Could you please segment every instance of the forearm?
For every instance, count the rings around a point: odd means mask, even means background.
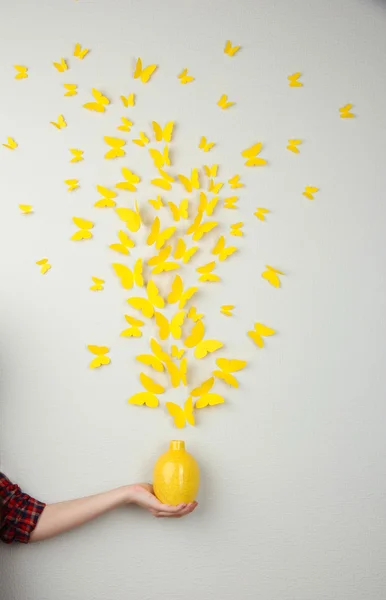
[[[47,539],[55,536],[80,526],[118,507],[130,502],[130,497],[129,486],[125,486],[107,492],[83,498],[47,505],[43,511],[34,530],[31,535],[30,541],[35,542]]]

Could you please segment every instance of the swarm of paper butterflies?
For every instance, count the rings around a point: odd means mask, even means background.
[[[125,314],[126,326],[119,335],[128,338],[142,337],[145,321],[155,324],[158,340],[154,337],[150,338],[149,353],[137,355],[136,360],[151,370],[152,375],[141,372],[139,378],[143,389],[134,394],[127,402],[132,405],[154,408],[159,407],[159,397],[166,392],[168,386],[156,380],[160,372],[172,388],[189,386],[189,360],[200,360],[217,352],[216,367],[208,378],[185,394],[186,399],[181,406],[173,402],[166,402],[165,406],[178,428],[195,424],[195,410],[224,404],[225,398],[213,390],[218,379],[236,389],[239,383],[235,374],[245,368],[246,361],[234,358],[225,358],[218,355],[224,344],[219,340],[206,337],[204,317],[191,302],[200,285],[185,287],[180,273],[174,273],[168,294],[164,298],[152,276],[179,271],[200,249],[200,242],[219,225],[214,215],[221,207],[231,210],[237,209],[238,196],[233,191],[244,186],[238,173],[225,181],[218,181],[218,164],[194,168],[187,174],[172,173],[169,147],[173,139],[174,122],[169,122],[162,126],[153,120],[151,134],[141,131],[132,143],[147,150],[156,172],[150,183],[157,189],[157,197],[148,200],[148,204],[155,213],[150,226],[145,224],[136,200],[132,203],[132,208],[116,206],[117,191],[101,185],[95,185],[100,197],[93,205],[98,208],[114,210],[122,225],[109,248],[123,257],[130,257],[130,250],[136,246],[135,234],[146,227],[146,246],[154,252],[146,262],[150,275],[145,282],[143,258],[138,258],[129,266],[123,262],[112,262],[112,268],[124,290],[131,291],[126,303],[136,314]],[[237,246],[229,244],[224,235],[220,235],[211,250],[213,260],[196,268],[197,284],[216,283],[221,280],[216,271],[217,261],[226,261],[238,250]],[[74,215],[73,222],[75,228],[70,240],[83,242],[92,239],[94,222]],[[121,137],[105,136],[106,147],[105,160],[125,157],[127,140]],[[121,167],[121,180],[115,184],[115,189],[135,193],[142,178],[127,167]],[[257,142],[241,152],[246,167],[262,167],[268,163],[261,155],[262,143]],[[110,364],[109,350],[107,346],[88,345],[88,350],[94,355],[89,365],[93,369]],[[275,330],[257,321],[247,334],[259,348],[264,348],[264,338],[275,334]],[[83,105],[86,110],[104,113],[111,102],[100,90],[93,89],[90,101]],[[139,57],[132,77],[148,84],[158,67],[155,63],[144,68]],[[181,191],[191,197],[182,199],[179,204],[164,201],[158,190],[169,191],[174,186],[181,186]],[[267,265],[261,275],[268,283],[277,288],[281,285],[280,276],[285,274],[276,267]],[[124,115],[116,129],[121,132],[130,133],[133,122]],[[192,83],[195,79],[185,67],[177,77],[182,85]],[[198,144],[199,149],[207,154],[216,144],[202,136]],[[84,161],[82,149],[70,148],[70,163]],[[91,291],[103,291],[105,280],[92,275]],[[230,236],[243,237],[243,221],[231,225]],[[228,40],[223,51],[226,55],[233,58],[240,49]],[[47,257],[35,261],[43,275],[52,268]],[[64,96],[77,96],[77,84],[64,83]],[[81,61],[86,57],[89,50],[76,43],[74,56]],[[120,97],[124,108],[135,107],[135,94]],[[233,106],[226,94],[222,94],[217,104],[223,111]],[[59,130],[68,127],[64,116],[60,115],[50,124]],[[28,79],[28,67],[15,65],[17,79]],[[299,153],[300,139],[289,139],[287,149],[295,154]],[[288,77],[290,87],[302,87],[299,72]],[[304,196],[312,201],[319,188],[305,185]],[[68,179],[63,181],[70,193],[79,187],[78,179]],[[261,221],[265,222],[269,209],[260,206],[254,214]],[[63,58],[53,66],[61,73],[68,71],[68,62]],[[160,220],[165,210],[175,225],[163,227]],[[235,307],[231,305],[223,305],[220,313],[230,318]],[[342,119],[354,116],[349,111],[352,105],[346,105],[340,111]],[[10,136],[4,146],[14,151],[19,144]],[[18,205],[24,215],[33,213],[32,205]],[[163,312],[166,306],[171,306],[176,310],[170,320]],[[229,196],[220,199],[221,191],[226,183],[231,191]]]

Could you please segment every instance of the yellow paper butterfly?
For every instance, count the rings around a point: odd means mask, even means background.
[[[73,158],[70,159],[70,162],[73,163],[79,162],[83,160],[84,160],[83,155],[84,151],[82,150],[77,149],[73,148],[69,148],[71,155],[72,153]]]
[[[144,325],[144,322],[129,315],[124,315],[125,319],[130,326],[130,327],[123,330],[120,334],[120,336],[125,337],[137,337],[137,338],[142,336],[142,332],[140,328],[140,327]]]
[[[159,291],[155,283],[150,279],[146,288],[148,299],[144,298],[136,297],[130,298],[126,301],[135,309],[141,311],[145,318],[152,318],[154,314],[155,308],[163,308],[165,304],[163,298],[159,295]]]
[[[210,201],[209,202],[205,193],[201,191],[200,196],[198,210],[199,213],[203,213],[205,212],[207,216],[211,216],[213,214],[214,210],[215,209],[218,202],[219,198],[220,197],[216,196]]]
[[[161,385],[156,382],[151,378],[149,377],[144,373],[140,373],[140,380],[143,386],[146,390],[148,392],[155,394],[161,394],[165,392],[165,388]]]
[[[177,222],[181,219],[188,219],[188,199],[184,199],[180,202],[179,206],[172,202],[168,202],[168,205],[172,213],[173,219],[176,223]]]
[[[226,54],[231,57],[233,57],[239,50],[241,46],[232,46],[231,41],[229,40],[227,40],[225,45],[224,52]]]
[[[204,165],[204,171],[208,178],[213,178],[217,177],[218,165],[219,164],[215,164],[211,166]]]
[[[205,136],[202,136],[199,143],[199,149],[204,150],[202,151],[207,152],[209,151],[214,147],[215,143],[216,142],[207,142],[207,140]]]
[[[65,96],[72,96],[77,95],[77,84],[63,84],[66,91],[64,95]]]
[[[353,105],[351,104],[346,104],[346,105],[340,108],[339,109],[340,114],[340,118],[353,118],[356,116],[351,112],[350,112]]]
[[[117,127],[118,130],[126,132],[130,132],[133,125],[133,122],[128,119],[125,117],[121,117],[122,124]]]
[[[129,248],[133,248],[135,245],[134,241],[123,231],[121,229],[118,233],[118,238],[120,243],[114,243],[110,245],[109,244],[109,248],[121,254],[128,255],[130,254]]]
[[[144,354],[136,356],[136,360],[147,366],[151,367],[158,372],[163,372],[164,370],[164,365],[161,360],[151,354]]]
[[[213,193],[217,195],[224,185],[223,182],[219,182],[215,183],[213,179],[210,179],[208,185],[208,191]]]
[[[166,364],[169,361],[171,361],[171,358],[168,353],[163,350],[161,345],[160,345],[156,339],[152,338],[150,340],[150,347],[154,355],[162,362]]]
[[[244,235],[242,230],[241,229],[243,226],[243,222],[239,222],[237,223],[231,224],[231,226],[230,235],[234,236],[241,237]]]
[[[231,189],[235,189],[237,188],[244,187],[244,185],[240,180],[240,175],[236,174],[228,180],[228,182],[230,185]]]
[[[268,209],[264,208],[257,208],[255,213],[253,214],[261,221],[265,221],[265,215],[269,213],[270,212]]]
[[[187,177],[181,174],[178,175],[178,178],[185,188],[185,189],[188,193],[192,192],[193,188],[198,189],[200,188],[199,175],[198,170],[199,169],[196,168],[192,169],[190,178]]]
[[[199,409],[204,408],[210,406],[215,406],[224,403],[224,399],[221,395],[214,393],[208,393],[203,395],[199,398],[198,399],[195,404],[195,408]]]
[[[117,196],[116,192],[105,187],[104,186],[96,185],[97,191],[103,196],[99,200],[94,203],[94,206],[100,208],[112,208],[116,206],[116,202],[113,200]]]
[[[159,406],[159,401],[157,397],[151,392],[146,391],[144,392],[140,392],[135,394],[129,398],[128,403],[134,405],[142,406],[144,405],[150,408],[155,408]]]
[[[105,280],[102,279],[94,276],[92,276],[93,285],[89,288],[90,290],[95,291],[100,291],[104,290],[104,286]]]
[[[44,258],[39,260],[34,263],[38,265],[41,267],[40,270],[41,274],[44,274],[48,272],[51,268],[51,263],[50,265],[47,258]]]
[[[121,285],[125,289],[132,289],[134,282],[134,277],[133,273],[130,268],[125,265],[118,263],[113,263],[112,266],[117,276],[120,280]]]
[[[93,236],[92,232],[90,231],[94,226],[93,222],[79,217],[72,217],[73,222],[79,229],[72,235],[70,239],[74,241],[80,241],[82,240],[91,239]]]
[[[204,314],[202,313],[197,313],[197,311],[195,307],[193,306],[189,309],[187,317],[196,323],[197,321],[202,319],[204,316]]]
[[[54,67],[60,72],[64,72],[64,71],[68,70],[68,66],[66,60],[63,58],[61,58],[59,63],[57,62],[53,62]]]
[[[83,105],[84,108],[88,110],[103,113],[105,112],[105,107],[110,104],[110,100],[105,96],[101,92],[94,88],[92,88],[92,94],[95,100],[96,101],[89,102]]]
[[[179,303],[179,308],[183,309],[188,301],[192,298],[194,294],[198,291],[198,287],[193,287],[187,288],[184,292],[183,286],[183,282],[182,278],[178,275],[176,275],[172,283],[171,290],[167,298],[168,304],[172,304]]]
[[[205,327],[202,321],[200,319],[195,322],[190,333],[186,338],[184,342],[185,347],[190,348],[197,346],[203,339],[205,332]],[[189,310],[188,317],[192,318]]]
[[[163,151],[163,153],[156,149],[151,148],[149,149],[149,153],[153,161],[154,165],[157,169],[161,169],[164,165],[170,166],[171,163],[168,150],[168,146],[166,144]]]
[[[16,71],[15,79],[21,79],[28,78],[28,67],[27,67],[20,65],[14,65],[14,67]]]
[[[162,130],[162,128],[157,122],[153,121],[152,120],[152,124],[155,138],[157,142],[159,142],[163,140],[168,143],[171,142],[173,131],[174,126],[174,122],[172,121],[168,122]]]
[[[134,233],[138,231],[140,227],[142,222],[141,217],[139,210],[137,201],[135,201],[135,210],[130,209],[125,207],[126,208],[120,207],[115,209],[115,211],[119,217],[126,225],[129,230]]]
[[[300,72],[297,72],[293,74],[288,76],[287,78],[289,82],[289,87],[302,87],[303,85],[303,83],[299,81],[301,74]]]
[[[63,182],[68,186],[67,192],[71,192],[79,188],[79,180],[77,179],[68,179]]]
[[[118,189],[129,191],[138,191],[136,186],[141,180],[141,178],[125,167],[121,167],[121,171],[125,181],[117,183],[115,186]]]
[[[62,114],[58,116],[58,122],[50,122],[50,124],[51,124],[57,128],[59,130],[67,127],[67,124],[65,120],[63,115]]]
[[[33,206],[31,205],[19,204],[18,206],[20,210],[21,210],[23,215],[31,214],[33,211]]]
[[[178,347],[174,344],[172,344],[171,349],[171,353],[172,357],[177,359],[180,360],[185,352],[185,350],[184,348],[178,349]]]
[[[235,252],[237,251],[237,247],[233,246],[225,247],[225,238],[224,236],[220,236],[217,242],[212,250],[212,254],[214,255],[218,255],[218,257],[220,261],[224,261],[225,260]]]
[[[215,361],[220,370],[213,371],[213,375],[219,379],[223,380],[229,385],[233,387],[238,388],[238,381],[232,373],[242,370],[247,365],[246,361],[235,359],[230,359],[220,358]]]
[[[268,327],[260,323],[256,322],[254,325],[254,330],[248,331],[248,335],[255,343],[258,347],[263,348],[264,346],[264,342],[263,337],[266,337],[274,335],[276,333],[275,330]]]
[[[83,50],[79,42],[75,45],[74,52],[74,57],[76,57],[80,59],[81,60],[83,60],[88,53],[89,51],[89,49],[85,48]]]
[[[174,419],[174,425],[178,428],[184,428],[187,422],[188,423],[193,426],[195,425],[195,422],[193,410],[193,404],[192,399],[193,398],[189,397],[184,404],[183,408],[172,402],[166,402],[166,407],[169,413]]]
[[[228,100],[228,96],[225,94],[223,94],[218,101],[217,104],[222,110],[228,109],[229,108],[235,104],[234,102],[229,102]]]
[[[155,178],[151,180],[151,184],[152,184],[165,190],[169,190],[173,187],[171,185],[174,180],[174,178],[160,168],[158,170],[161,177]]]
[[[234,305],[222,305],[220,309],[220,311],[223,315],[228,316],[233,316],[233,314],[232,312],[235,307]]]
[[[141,78],[139,79],[143,82],[141,83],[147,83],[157,68],[157,64],[152,64],[144,68],[142,67],[142,63],[141,58],[138,58],[133,76],[135,80],[136,79]]]
[[[305,186],[305,191],[303,192],[303,196],[304,196],[310,200],[314,200],[314,196],[313,194],[319,191],[319,188],[311,186]]]
[[[174,339],[181,339],[182,333],[182,327],[184,323],[186,317],[186,313],[184,310],[180,310],[175,314],[169,322],[167,318],[161,313],[155,311],[155,317],[156,323],[159,328],[159,336],[162,341],[168,338],[170,333]]]
[[[17,148],[18,146],[17,142],[12,138],[10,137],[7,138],[7,143],[3,143],[2,145],[7,148],[11,150],[13,150]]]
[[[217,340],[212,339],[208,340],[203,340],[197,344],[194,351],[194,355],[196,359],[201,359],[206,357],[210,353],[212,353],[219,349],[223,347],[223,343]]]
[[[160,195],[158,195],[156,199],[150,199],[149,198],[148,203],[152,205],[155,210],[159,210],[160,208],[164,206],[163,201]]]
[[[190,395],[194,397],[199,397],[203,395],[208,393],[212,388],[214,384],[214,377],[210,377],[210,378],[206,380],[201,384],[192,390],[191,389]]]
[[[125,156],[125,151],[122,147],[126,145],[126,141],[122,139],[109,136],[105,136],[104,139],[105,143],[110,147],[110,151],[109,149],[104,156],[105,159],[113,159]]]
[[[192,82],[196,78],[192,77],[194,76],[188,75],[188,69],[186,68],[181,71],[182,72],[178,75],[178,79],[179,79],[181,84],[186,84]]]
[[[128,108],[129,106],[133,107],[135,104],[135,95],[133,92],[126,97],[122,95],[120,98],[125,108]]]
[[[261,274],[263,278],[267,280],[271,285],[277,288],[280,287],[280,280],[278,275],[284,275],[284,273],[268,265],[266,265],[266,271],[265,271]]]
[[[96,356],[90,363],[89,366],[92,369],[97,368],[110,363],[111,361],[107,354],[109,352],[109,348],[105,346],[88,345],[88,350]]]
[[[237,209],[236,202],[238,202],[238,197],[236,196],[232,196],[234,197],[229,197],[224,199],[224,208],[227,209]]]
[[[171,244],[162,248],[158,254],[159,255],[155,255],[148,260],[148,265],[154,267],[152,270],[152,274],[159,274],[163,272],[169,272],[180,268],[179,262],[171,261],[167,261],[172,249]]]
[[[139,138],[135,139],[132,140],[132,142],[139,146],[144,147],[151,141],[143,131],[140,131]]]
[[[162,248],[166,241],[170,239],[176,230],[176,227],[174,226],[169,227],[161,231],[160,226],[160,221],[159,217],[155,217],[155,218],[151,227],[150,233],[147,239],[147,245],[151,246],[151,245],[155,244],[156,249],[159,250]]]
[[[206,282],[217,282],[221,280],[219,276],[211,272],[214,270],[216,264],[215,260],[207,264],[197,268],[196,271],[200,274],[199,281]]]
[[[258,156],[260,153],[262,148],[262,144],[263,143],[259,142],[242,151],[241,154],[246,159],[245,166],[249,167],[258,166],[263,166],[267,164],[266,160]]]
[[[218,222],[212,221],[208,221],[204,223],[201,223],[202,219],[202,213],[198,213],[198,214],[192,224],[187,230],[187,234],[192,234],[193,241],[198,241],[207,233],[213,230],[218,224]]]
[[[298,147],[302,142],[302,140],[298,139],[289,139],[288,142],[286,149],[294,153],[295,153],[299,154],[300,152]]]
[[[194,246],[189,249],[188,250],[185,242],[183,238],[179,238],[177,242],[175,250],[173,255],[176,260],[181,259],[184,264],[188,263],[197,251],[199,247],[198,246]]]
[[[187,385],[187,359],[185,356],[180,362],[178,367],[171,359],[166,362],[165,365],[171,379],[171,383],[173,388],[179,387],[181,384],[185,386]]]

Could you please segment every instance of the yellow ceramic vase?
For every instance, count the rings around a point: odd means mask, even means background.
[[[196,499],[199,487],[200,474],[198,465],[195,459],[185,449],[185,441],[173,440],[170,444],[169,450],[158,458],[154,468],[153,485],[155,494],[162,503],[172,505],[177,505],[181,503],[189,503]]]

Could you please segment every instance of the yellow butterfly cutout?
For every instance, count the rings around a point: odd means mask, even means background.
[[[164,206],[163,201],[160,195],[158,195],[156,199],[150,199],[149,198],[148,203],[152,205],[155,210],[159,210],[160,208]]]
[[[44,258],[39,260],[34,263],[38,265],[41,267],[40,270],[41,274],[44,274],[48,272],[51,268],[51,263],[50,265],[47,258]]]
[[[241,46],[232,46],[231,41],[229,40],[227,40],[225,45],[224,52],[226,54],[231,57],[233,57],[239,50]]]
[[[170,190],[172,187],[172,182],[174,182],[174,178],[160,168],[159,169],[159,174],[162,176],[151,180],[151,184],[152,184],[157,187],[159,187],[165,190]]]
[[[142,66],[142,62],[141,58],[138,58],[133,76],[135,80],[136,79],[141,78],[139,79],[143,82],[141,83],[147,83],[157,68],[157,64],[152,64],[144,68]]]
[[[259,142],[242,151],[241,154],[246,159],[245,166],[251,167],[254,166],[262,166],[267,164],[266,160],[258,156],[260,153],[262,148],[262,144],[263,143]]]
[[[187,230],[187,234],[192,234],[193,241],[198,241],[207,233],[213,230],[219,223],[215,221],[209,221],[201,224],[202,218],[202,213],[198,213],[198,214],[192,224]]]
[[[191,82],[195,80],[194,76],[188,75],[188,69],[186,68],[181,71],[182,72],[178,75],[178,79],[179,79],[181,84],[186,84]]]
[[[7,138],[7,143],[1,144],[5,147],[11,150],[13,150],[17,148],[18,146],[17,142],[12,138],[10,137]]]
[[[134,241],[123,231],[121,229],[118,233],[118,238],[120,243],[114,243],[110,245],[109,244],[109,248],[121,254],[128,255],[130,254],[129,248],[133,248],[135,245]]]
[[[144,354],[136,356],[136,360],[147,366],[151,367],[158,372],[163,372],[164,370],[164,364],[156,357],[151,354]]]
[[[146,289],[149,301],[151,302],[153,306],[160,309],[164,308],[165,304],[165,303],[164,299],[160,296],[158,287],[157,287],[155,283],[150,279],[147,284],[147,285]]]
[[[275,330],[268,327],[260,323],[256,322],[254,325],[254,330],[248,331],[248,335],[255,343],[258,347],[263,348],[264,346],[264,342],[263,337],[266,337],[274,335],[276,333]]]
[[[188,199],[184,199],[180,202],[179,206],[172,202],[168,202],[168,205],[172,213],[173,219],[176,223],[177,222],[181,219],[188,219],[188,206],[189,202]]]
[[[95,291],[100,291],[104,290],[104,286],[105,280],[102,279],[94,276],[92,276],[93,285],[89,288],[90,290]]]
[[[182,259],[182,262],[185,264],[189,262],[198,249],[198,246],[194,246],[187,250],[186,244],[182,237],[178,239],[175,250],[173,255],[175,259]]]
[[[353,118],[356,116],[351,112],[350,112],[353,106],[352,104],[346,104],[346,105],[340,108],[339,109],[340,114],[340,118]]]
[[[210,377],[210,378],[206,380],[201,384],[192,390],[191,389],[190,395],[194,397],[199,397],[203,395],[208,393],[212,388],[214,384],[214,377]]]
[[[140,131],[139,138],[135,139],[132,140],[132,142],[139,146],[144,147],[151,141],[143,131]]]
[[[128,108],[129,106],[133,107],[135,104],[135,95],[133,92],[126,97],[122,95],[121,94],[120,98],[125,108]]]
[[[154,165],[157,169],[161,169],[164,165],[170,166],[171,164],[170,158],[169,155],[168,147],[166,144],[163,151],[163,153],[156,149],[151,148],[149,149],[149,153],[153,161]]]
[[[237,174],[235,175],[229,179],[228,178],[228,182],[230,185],[231,189],[235,189],[237,188],[244,187],[244,185],[240,180],[240,175]]]
[[[81,43],[76,43],[74,50],[74,57],[76,57],[80,59],[81,60],[83,60],[88,53],[89,51],[89,49],[85,48],[83,50],[80,44]]]
[[[144,283],[142,273],[142,259],[140,258],[135,262],[133,271],[125,265],[118,263],[113,263],[112,266],[116,274],[120,280],[121,285],[125,289],[131,289],[135,283],[139,287],[143,287]]]
[[[94,206],[100,208],[112,208],[116,206],[116,202],[113,200],[117,196],[116,192],[105,187],[104,186],[96,185],[97,191],[103,196],[99,200],[94,203]]]
[[[184,310],[180,310],[175,314],[169,322],[167,318],[161,313],[155,311],[155,317],[156,323],[159,328],[159,336],[162,341],[168,338],[170,333],[174,339],[181,339],[182,331],[182,327],[186,317],[186,313]]]
[[[186,191],[190,193],[193,189],[199,189],[200,187],[198,168],[193,168],[195,169],[192,169],[190,178],[187,177],[181,174],[178,175],[178,178],[185,188]]]
[[[195,322],[189,335],[184,341],[184,345],[188,348],[192,348],[198,345],[203,339],[205,332],[205,327],[202,321],[200,319]],[[187,317],[192,318],[190,315],[190,310]]]
[[[157,142],[164,141],[168,143],[171,142],[173,131],[174,125],[173,121],[168,122],[163,129],[156,121],[152,121],[152,124],[155,138]]]
[[[232,312],[235,307],[234,305],[222,305],[220,309],[220,311],[223,315],[228,316],[233,316],[233,314]]]
[[[178,349],[178,347],[174,344],[172,344],[171,349],[171,353],[172,357],[177,359],[180,360],[183,356],[185,352],[185,350],[184,348]]]
[[[244,226],[243,222],[239,222],[237,223],[231,224],[231,226],[230,235],[240,237],[244,235],[242,230],[240,229]]]
[[[294,153],[295,153],[299,154],[300,152],[298,147],[302,142],[302,140],[298,139],[289,139],[288,142],[286,149]]]
[[[302,87],[303,85],[303,83],[299,81],[301,74],[300,72],[297,72],[293,74],[288,76],[287,78],[289,82],[289,87]]]
[[[160,221],[159,217],[155,217],[155,218],[151,227],[150,233],[147,239],[147,245],[151,246],[151,245],[155,244],[157,250],[160,250],[162,248],[166,241],[170,239],[176,230],[176,227],[174,226],[169,227],[161,231],[160,226]]]
[[[246,361],[235,359],[230,359],[220,358],[215,361],[220,370],[213,371],[213,375],[219,379],[223,380],[229,385],[233,387],[238,388],[238,381],[232,373],[237,372],[243,369],[247,365]]]
[[[197,321],[202,319],[204,316],[204,314],[202,313],[197,313],[197,311],[195,307],[193,306],[189,309],[187,317],[196,323]]]
[[[197,268],[196,271],[200,274],[199,281],[206,282],[216,282],[221,280],[221,278],[217,275],[211,272],[214,270],[216,263],[217,262],[213,261],[208,263],[207,264]]]
[[[63,84],[66,91],[64,94],[64,96],[70,97],[71,96],[77,95],[77,84]]]
[[[229,102],[228,100],[228,96],[225,94],[223,94],[218,101],[217,104],[222,110],[228,109],[229,108],[235,104],[234,102]]]
[[[92,369],[97,368],[110,363],[111,361],[107,354],[109,352],[109,348],[105,346],[88,345],[88,350],[96,356],[90,363],[89,366]]]
[[[148,260],[148,265],[154,267],[152,270],[152,274],[159,274],[163,272],[169,272],[180,268],[179,263],[172,261],[166,261],[171,252],[171,244],[161,249],[159,253]]]
[[[109,149],[104,156],[105,159],[113,159],[125,156],[125,151],[122,147],[126,145],[126,141],[122,139],[109,136],[105,136],[104,139],[105,143],[110,147],[110,151]]]
[[[91,239],[93,236],[92,232],[90,231],[94,226],[93,222],[79,217],[72,217],[73,222],[79,229],[72,235],[70,239],[74,241],[79,241],[89,239]]]
[[[187,288],[184,292],[183,286],[183,282],[182,278],[178,275],[176,275],[172,283],[171,290],[168,295],[167,300],[168,304],[172,304],[179,303],[179,308],[183,309],[188,301],[189,301],[198,290],[198,287],[193,287]]]
[[[152,338],[150,340],[150,347],[154,355],[162,362],[166,364],[169,361],[171,361],[171,358],[168,353],[163,350],[161,345],[160,345],[156,339]]]
[[[207,140],[205,136],[202,136],[199,143],[199,149],[204,150],[202,151],[207,152],[209,151],[214,147],[215,143],[216,142],[207,142]]]
[[[261,221],[265,221],[265,215],[269,213],[270,212],[268,209],[264,208],[257,208],[255,213],[253,214]]]
[[[210,179],[208,185],[208,191],[213,193],[217,195],[224,185],[223,182],[214,183],[214,179]]]
[[[57,62],[53,62],[54,67],[60,72],[64,72],[64,71],[68,70],[68,66],[66,60],[63,58],[61,58],[59,63]]]
[[[23,215],[31,214],[33,211],[33,206],[31,205],[19,204],[18,206],[20,210],[21,210]]]
[[[268,265],[265,266],[267,270],[262,273],[262,277],[268,281],[271,285],[277,288],[280,287],[280,280],[278,275],[284,275],[284,273]]]
[[[221,395],[214,393],[208,393],[203,395],[197,400],[195,404],[195,408],[199,409],[204,408],[210,406],[215,406],[224,403],[224,399]]]
[[[157,397],[151,392],[146,391],[144,392],[140,392],[135,394],[129,398],[128,403],[134,405],[142,406],[144,405],[150,408],[155,408],[159,406],[159,401]]]
[[[130,327],[126,329],[121,332],[120,336],[125,337],[140,337],[142,336],[142,332],[140,328],[140,327],[144,325],[144,322],[129,315],[124,315],[125,319],[130,326]]]
[[[92,94],[95,100],[96,101],[89,102],[83,105],[84,108],[88,110],[103,113],[105,112],[105,107],[110,104],[110,100],[105,96],[101,92],[94,88],[92,88]]]
[[[217,340],[212,339],[208,340],[203,340],[197,344],[194,351],[194,355],[196,359],[200,359],[205,358],[207,354],[212,353],[219,349],[223,347],[223,343]]]
[[[203,213],[205,212],[207,216],[211,216],[213,214],[214,210],[215,209],[218,202],[219,198],[220,197],[216,196],[210,201],[209,202],[205,193],[201,191],[200,196],[198,210],[199,213]]]
[[[178,367],[171,359],[165,363],[165,365],[171,379],[171,383],[173,388],[179,387],[181,384],[185,386],[187,385],[187,357],[181,359]]]
[[[58,116],[58,121],[56,122],[50,122],[50,124],[51,124],[57,128],[59,130],[67,127],[67,124],[65,120],[63,115],[62,114]]]
[[[140,373],[140,380],[143,386],[146,390],[148,392],[155,394],[161,394],[165,392],[165,388],[161,385],[156,382],[151,378],[149,377],[144,373]]]
[[[121,167],[121,171],[125,181],[117,183],[115,186],[118,189],[129,191],[138,191],[136,186],[141,180],[141,178],[125,167]]]
[[[218,257],[220,261],[224,261],[225,260],[235,252],[237,251],[237,247],[233,246],[225,247],[225,238],[224,236],[220,236],[217,242],[212,250],[212,254],[214,255],[218,255]]]
[[[211,166],[204,165],[204,171],[208,178],[213,178],[217,177],[218,165],[219,164],[215,164]]]
[[[193,410],[193,404],[192,399],[193,398],[189,397],[184,404],[183,408],[172,402],[166,402],[166,407],[169,413],[174,419],[174,425],[178,428],[184,428],[187,422],[188,423],[193,426],[195,425],[195,422]]]
[[[28,67],[20,65],[14,65],[14,67],[16,71],[15,79],[21,80],[20,79],[28,78]]]
[[[77,149],[73,148],[70,148],[69,150],[73,157],[70,161],[72,163],[80,162],[80,161],[84,160],[83,155],[84,151],[82,150]]]
[[[137,310],[141,311],[144,317],[148,318],[152,318],[155,312],[155,308],[164,308],[165,304],[163,298],[159,294],[158,288],[155,283],[150,279],[147,285],[146,291],[148,298],[143,298],[137,297],[129,298],[127,301],[131,306]]]
[[[126,225],[129,230],[134,233],[140,229],[142,221],[138,206],[137,201],[135,201],[135,210],[130,209],[125,207],[119,207],[114,210],[119,217]]]
[[[319,188],[311,186],[305,186],[305,191],[303,192],[303,196],[304,196],[310,200],[314,200],[314,196],[313,194],[319,191]]]
[[[71,192],[79,188],[79,180],[77,179],[66,179],[68,180],[64,180],[64,182],[68,187],[67,191],[70,192]]]
[[[118,130],[126,132],[130,132],[133,125],[133,122],[128,119],[125,117],[121,117],[122,124],[117,127]]]
[[[236,203],[238,202],[238,197],[236,196],[232,196],[234,197],[229,197],[224,199],[224,208],[227,209],[237,209]]]

